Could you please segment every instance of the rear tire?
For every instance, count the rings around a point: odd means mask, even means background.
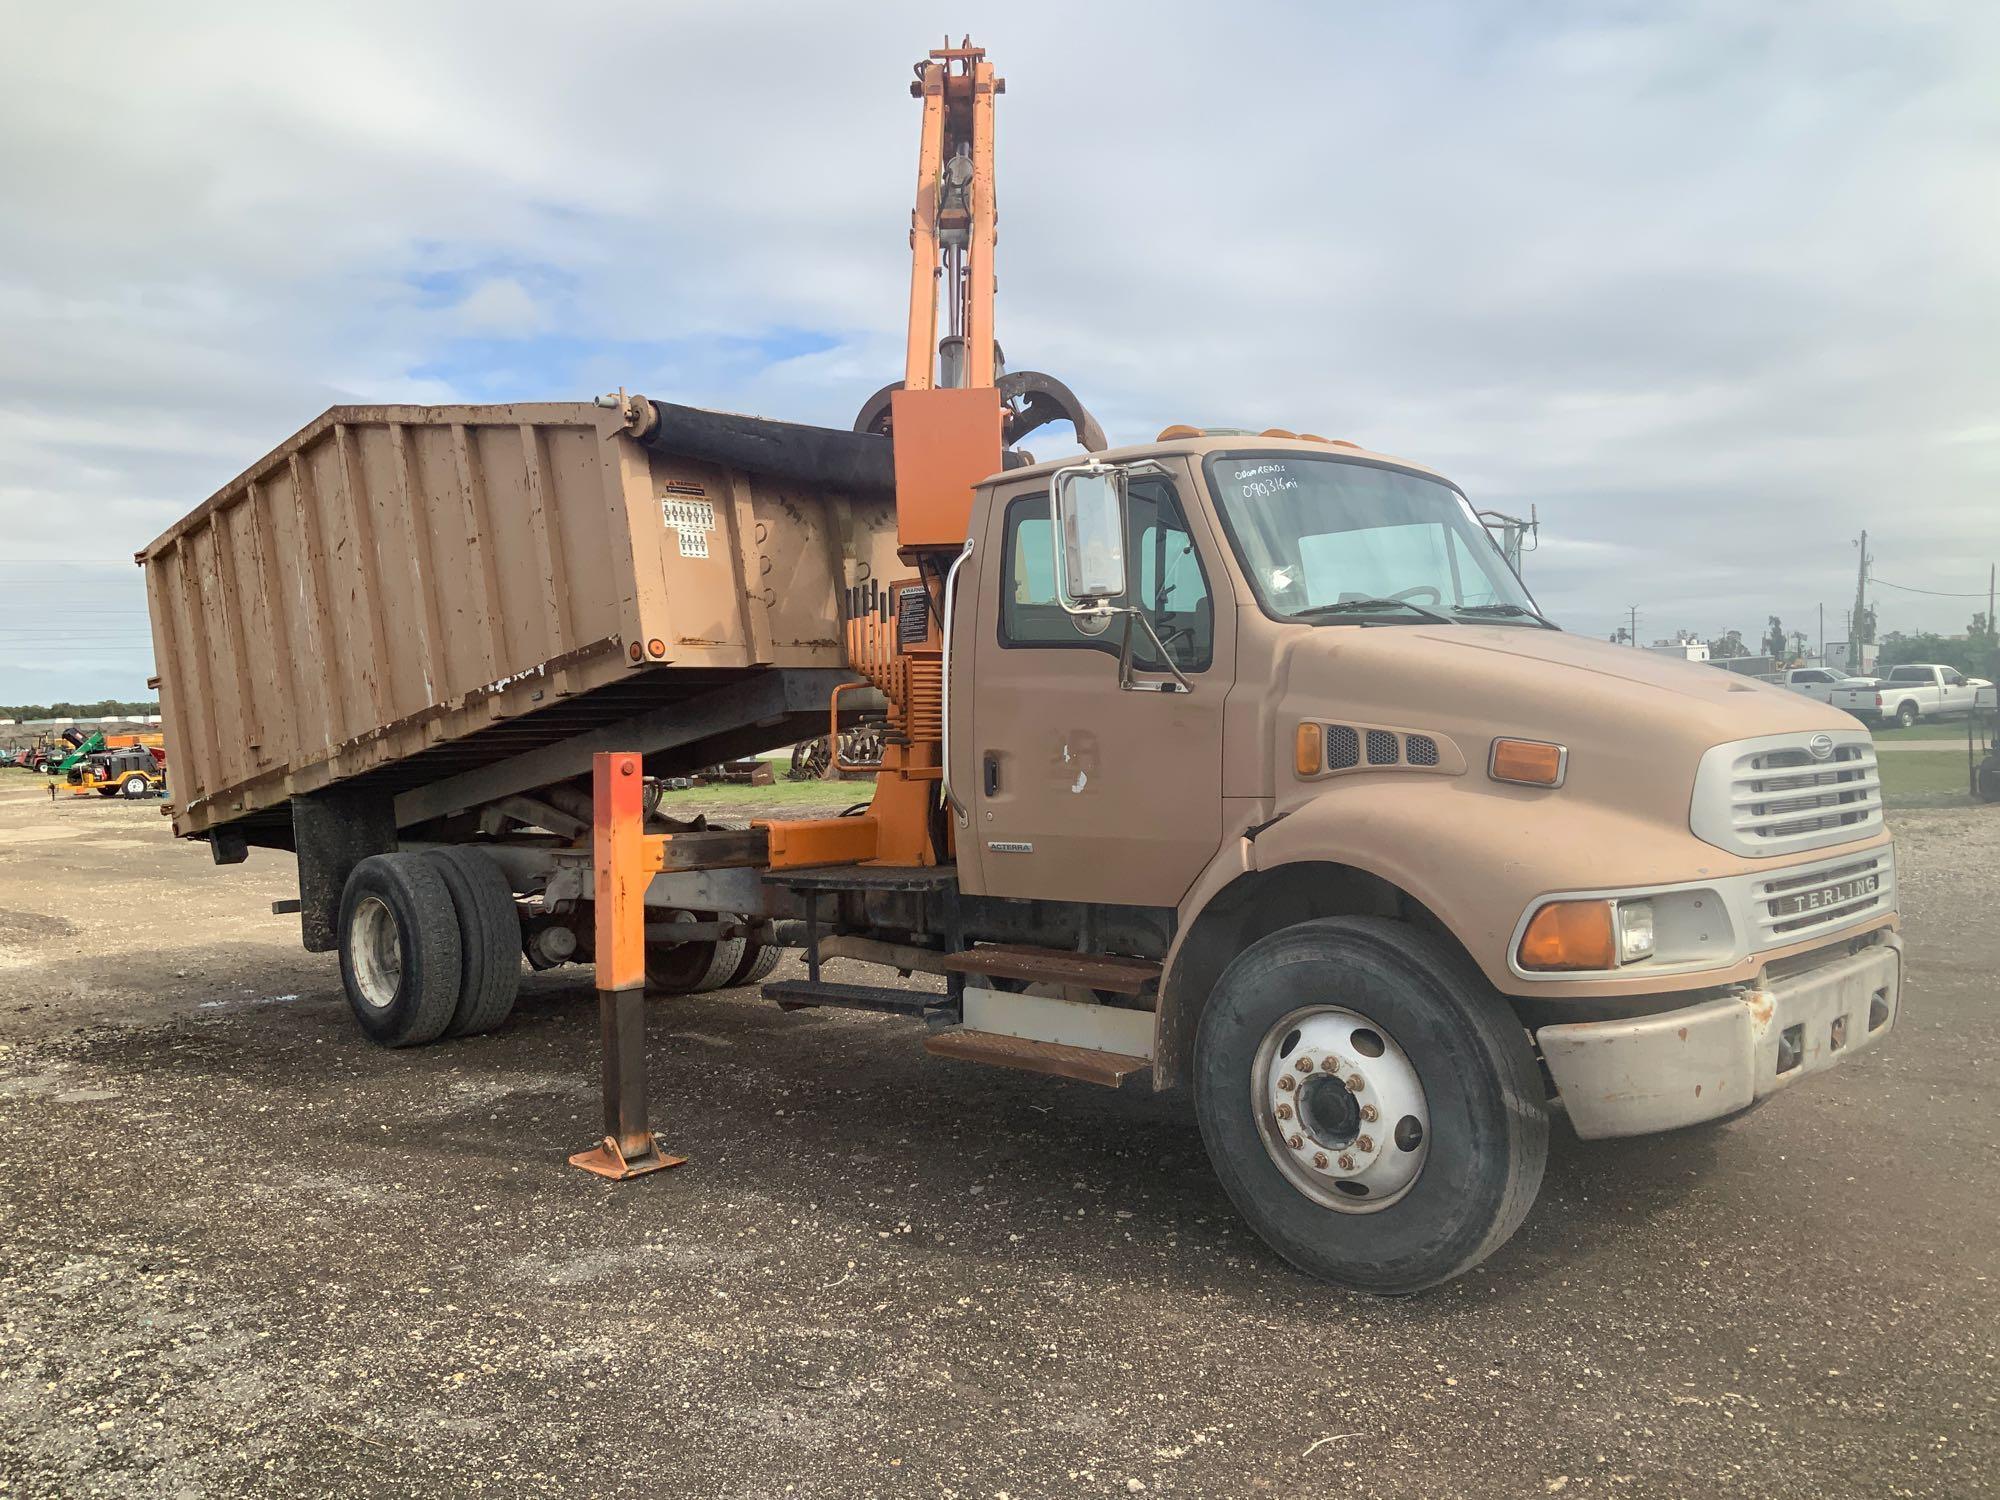
[[[743,960],[746,940],[740,937],[720,940],[698,939],[682,943],[649,943],[646,952],[647,989],[660,993],[687,994],[711,991],[726,986]],[[693,912],[674,912],[672,921],[690,923],[700,920]]]
[[[517,997],[522,953],[520,924],[510,885],[496,861],[474,848],[446,848],[427,851],[424,857],[434,865],[450,892],[461,933],[460,995],[444,1036],[452,1038],[494,1030],[506,1020]]]
[[[769,977],[783,957],[783,947],[746,939],[744,957],[724,987],[734,987],[760,983]]]
[[[1919,714],[1917,707],[1913,702],[1906,701],[1899,706],[1895,716],[1895,721],[1898,727],[1906,730],[1912,728],[1918,722]]]
[[[1300,1270],[1351,1289],[1381,1294],[1413,1293],[1465,1272],[1506,1242],[1527,1215],[1543,1178],[1549,1131],[1546,1092],[1527,1035],[1501,998],[1444,941],[1404,924],[1377,918],[1343,917],[1308,921],[1267,936],[1237,956],[1224,971],[1202,1016],[1195,1053],[1196,1110],[1211,1162],[1234,1204],[1263,1239]],[[1377,1099],[1387,1114],[1363,1113]]]
[[[460,995],[461,931],[451,893],[438,869],[420,854],[401,852],[367,857],[356,866],[343,889],[338,932],[342,979],[357,1025],[370,1040],[387,1047],[415,1046],[437,1039],[451,1022]]]
[[[133,775],[126,778],[122,785],[122,793],[126,798],[136,800],[150,795],[151,788],[146,778],[139,775]]]

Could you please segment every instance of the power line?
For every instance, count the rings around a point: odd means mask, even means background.
[[[1947,592],[1906,586],[1883,580],[1871,574],[1870,581],[1876,584],[1907,592],[1938,597],[1976,599],[1987,598],[1987,591],[1978,591],[1967,593]]]

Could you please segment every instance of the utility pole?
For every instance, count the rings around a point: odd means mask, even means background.
[[[1848,651],[1848,670],[1858,673],[1865,671],[1864,643],[1860,639],[1865,629],[1866,609],[1866,587],[1868,580],[1870,563],[1867,532],[1863,529],[1859,541],[1859,558],[1856,599],[1849,632]]]
[[[1637,638],[1636,623],[1637,613],[1636,604],[1628,607],[1629,624],[1628,633],[1628,643],[1636,649],[1639,645]]]
[[[1824,607],[1823,602],[1817,606],[1818,612],[1818,658],[1823,667],[1826,663],[1826,645],[1824,633]]]

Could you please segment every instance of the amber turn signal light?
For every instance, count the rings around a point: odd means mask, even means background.
[[[1300,777],[1316,776],[1323,767],[1322,729],[1317,723],[1301,723],[1297,729],[1295,739],[1295,770]]]
[[[1535,971],[1572,970],[1604,971],[1618,967],[1618,950],[1614,927],[1614,903],[1604,900],[1553,902],[1538,910],[1520,941],[1517,956],[1521,969]]]
[[[1496,781],[1547,787],[1559,787],[1565,779],[1567,752],[1565,747],[1551,743],[1505,738],[1493,740],[1488,773]]]

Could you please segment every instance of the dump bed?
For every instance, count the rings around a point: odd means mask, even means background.
[[[838,610],[843,588],[895,573],[894,508],[884,496],[843,493],[646,447],[626,434],[620,413],[588,404],[334,407],[255,464],[137,554],[145,571],[164,723],[174,776],[175,830],[185,836],[234,825],[254,843],[286,842],[291,797],[359,778],[408,802],[412,790],[639,719],[657,727],[683,704],[709,717],[702,732],[662,736],[699,754],[715,743],[741,754],[756,721],[779,743],[797,735],[798,693],[778,704],[722,689],[774,673],[808,684],[844,666]]]

